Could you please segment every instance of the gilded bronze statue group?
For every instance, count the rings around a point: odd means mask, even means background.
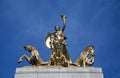
[[[56,25],[55,28],[55,32],[49,32],[45,40],[45,43],[47,47],[51,50],[51,55],[49,60],[47,61],[49,62],[44,62],[40,56],[39,53],[35,47],[31,45],[28,45],[24,46],[24,49],[31,53],[31,56],[30,57],[25,54],[20,57],[18,61],[18,63],[21,63],[24,58],[28,61],[28,63],[32,64],[34,66],[61,66],[65,67],[72,66],[77,66],[81,67],[92,66],[92,65],[94,62],[94,47],[91,45],[87,46],[81,53],[78,59],[74,62],[72,62],[72,60],[70,58],[68,51],[66,47],[67,43],[66,40],[67,38],[65,34],[64,35],[64,31],[66,27],[66,16],[62,15],[61,16],[61,17],[63,21],[63,26],[61,29],[60,26]]]

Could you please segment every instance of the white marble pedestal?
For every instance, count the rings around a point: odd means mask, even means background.
[[[16,72],[14,78],[104,78],[103,75],[102,70],[101,68],[89,67],[84,67],[86,68],[80,67],[73,67],[75,66],[71,67],[48,67],[46,66],[42,67],[38,67],[28,66],[30,67],[26,66],[28,67],[16,68]]]

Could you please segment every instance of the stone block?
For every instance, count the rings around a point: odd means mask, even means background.
[[[46,66],[42,67],[38,67],[30,66],[28,67],[16,68],[16,70],[15,77],[13,78],[104,78],[103,75],[102,70],[101,68],[89,67],[83,67],[85,68],[81,67],[73,67],[75,66],[71,67],[58,67],[60,66],[54,67],[48,67]]]

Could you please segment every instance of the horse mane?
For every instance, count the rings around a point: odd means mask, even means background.
[[[37,50],[33,45],[29,45],[32,47],[32,50]]]
[[[91,46],[93,50],[94,46],[92,45],[87,46],[83,51],[84,53],[85,51],[86,53],[87,49],[88,51]]]

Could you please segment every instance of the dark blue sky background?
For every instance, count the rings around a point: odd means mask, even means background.
[[[17,67],[29,66],[25,59],[21,64],[17,64],[17,62],[19,58],[22,54],[29,54],[28,52],[24,50],[23,46],[27,44],[31,44],[35,46],[38,50],[40,54],[44,61],[48,61],[50,56],[51,52],[45,45],[45,38],[48,32],[54,32],[54,25],[58,25],[62,26],[62,21],[60,17],[59,18],[60,14],[65,14],[67,17],[67,26],[65,30],[65,34],[68,36],[67,43],[68,43],[67,48],[73,62],[79,57],[79,55],[85,47],[91,44],[95,46],[95,54],[96,52],[94,67],[102,67],[105,78],[120,78],[120,1],[118,0],[0,0],[0,78],[13,78]]]

